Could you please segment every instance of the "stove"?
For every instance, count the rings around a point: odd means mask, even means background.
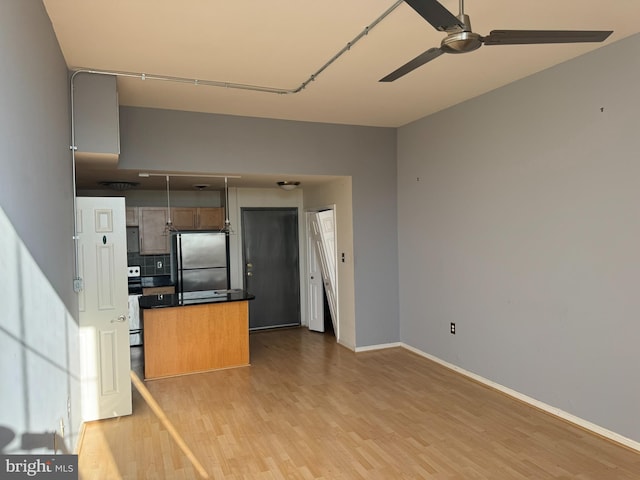
[[[129,295],[142,295],[142,289],[140,271],[140,266],[127,266],[128,284],[128,291]]]
[[[128,296],[130,336],[130,346],[138,346],[142,345],[142,326],[139,311],[138,297],[142,294],[142,289],[140,271],[140,266],[128,266],[127,269],[129,298]]]

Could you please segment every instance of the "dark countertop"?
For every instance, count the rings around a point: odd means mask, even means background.
[[[171,279],[171,275],[158,275],[154,276],[145,276],[140,279],[142,287],[147,288],[156,287],[173,286],[174,284]]]
[[[141,309],[147,309],[185,306],[207,304],[231,302],[251,300],[255,298],[255,296],[243,290],[237,289],[219,290],[196,292],[190,292],[171,294],[149,295],[139,297],[139,305]]]

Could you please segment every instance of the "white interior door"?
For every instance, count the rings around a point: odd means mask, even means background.
[[[129,374],[130,368],[128,308],[125,206],[124,198],[78,197],[77,202],[78,259],[83,288],[79,294],[82,407],[83,420],[87,421],[132,414],[131,386]]]
[[[324,304],[323,281],[320,258],[316,242],[316,237],[312,223],[316,214],[307,212],[307,253],[308,257],[307,261],[308,267],[308,299],[307,303],[308,307],[308,328],[313,331],[324,332]]]
[[[337,304],[337,284],[335,234],[335,212],[332,210],[326,210],[312,214],[311,219],[311,226],[312,233],[320,259],[325,293],[331,314],[334,331],[337,339],[339,337],[339,328]]]

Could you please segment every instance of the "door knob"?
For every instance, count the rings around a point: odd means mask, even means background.
[[[113,319],[112,318],[111,323],[121,323],[125,322],[126,318],[126,316],[124,315],[119,315],[117,319]]]

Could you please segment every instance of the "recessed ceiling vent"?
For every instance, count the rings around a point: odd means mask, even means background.
[[[103,181],[98,184],[107,188],[118,191],[123,191],[131,189],[136,187],[140,184],[138,182],[120,181]]]

